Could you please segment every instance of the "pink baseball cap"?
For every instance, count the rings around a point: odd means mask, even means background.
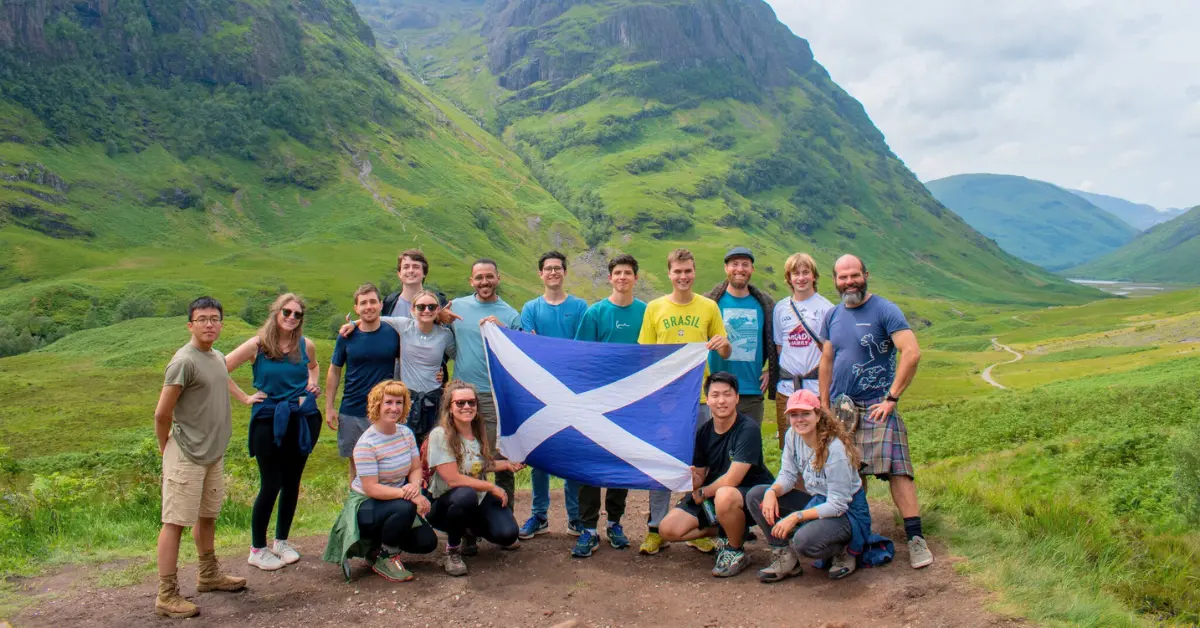
[[[820,401],[816,394],[807,389],[803,389],[794,393],[789,397],[786,408],[786,412],[790,412],[794,410],[811,410],[820,407]]]

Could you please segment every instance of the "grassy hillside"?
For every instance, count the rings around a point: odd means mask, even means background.
[[[1067,271],[1072,276],[1095,279],[1124,280],[1195,284],[1200,282],[1200,207],[1196,207],[1172,220],[1154,226],[1124,246],[1102,257]]]
[[[1051,184],[1015,176],[986,174],[965,174],[927,182],[926,186],[939,201],[1009,253],[1050,270],[1059,270],[1077,265],[1113,251],[1133,238],[1138,230],[1074,194]]]
[[[1180,215],[1186,210],[1170,209],[1160,211],[1151,205],[1131,202],[1121,198],[1078,190],[1068,190],[1107,212],[1119,218],[1136,229],[1142,231]]]

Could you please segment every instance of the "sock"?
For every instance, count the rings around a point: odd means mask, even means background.
[[[923,536],[921,519],[918,515],[917,517],[908,517],[903,519],[905,532],[909,541],[910,541],[917,536]]]
[[[619,522],[615,522],[610,520],[606,522],[606,529],[610,529],[615,525],[619,525]]]
[[[400,548],[394,546],[390,546],[385,544],[381,546],[382,551],[387,555],[390,556],[396,555],[400,553]]]
[[[598,534],[598,532],[597,528],[592,527],[594,528],[586,528],[586,531],[593,535],[594,536]]]
[[[659,531],[657,526],[648,526],[648,531],[649,533],[658,534]]]

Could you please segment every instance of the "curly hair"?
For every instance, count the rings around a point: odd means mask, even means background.
[[[846,429],[843,422],[833,415],[829,410],[820,407],[813,410],[819,417],[815,429],[818,445],[814,448],[813,469],[817,471],[822,471],[827,460],[829,443],[835,438],[840,439],[846,451],[852,470],[857,473],[860,467],[861,455],[852,436]]]
[[[257,332],[260,348],[269,359],[277,360],[283,357],[281,337],[283,333],[278,322],[279,315],[284,306],[291,302],[299,304],[301,313],[305,312],[306,306],[302,298],[295,294],[288,292],[277,297],[270,307],[267,319]],[[299,362],[302,354],[306,351],[305,347],[295,346],[287,355],[292,362]],[[297,345],[303,334],[303,319],[301,319],[292,335]]]
[[[407,386],[399,380],[388,380],[381,382],[372,388],[368,396],[367,410],[369,422],[373,425],[380,418],[385,395],[403,397],[404,401],[403,409],[399,423],[405,424],[412,404],[411,395]]]
[[[483,417],[478,408],[479,394],[474,386],[461,380],[451,380],[442,395],[438,426],[442,428],[445,438],[445,443],[454,456],[457,465],[461,468],[462,461],[466,453],[466,447],[461,435],[456,428],[451,410],[454,393],[461,390],[469,390],[476,395],[476,413],[471,426],[472,432],[480,446],[480,452],[486,470],[491,467],[493,460],[490,444],[488,440]]]

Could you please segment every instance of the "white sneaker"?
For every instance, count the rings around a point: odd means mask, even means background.
[[[253,566],[265,571],[273,571],[283,568],[285,564],[282,559],[268,548],[256,549],[252,548],[247,561],[249,565]]]
[[[934,558],[924,538],[920,536],[916,536],[908,542],[908,547],[910,554],[910,565],[915,569],[926,567],[934,562]]]
[[[290,565],[299,561],[301,557],[298,551],[286,540],[275,539],[272,551],[281,558],[285,565]]]

